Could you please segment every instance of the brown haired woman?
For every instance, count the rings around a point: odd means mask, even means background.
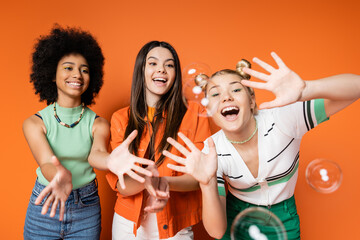
[[[176,138],[178,131],[184,132],[186,136],[200,148],[204,147],[202,142],[210,135],[208,120],[198,116],[196,105],[189,103],[191,110],[188,110],[182,100],[182,87],[180,63],[178,56],[174,48],[166,42],[153,41],[144,45],[137,55],[134,70],[132,85],[130,106],[119,110],[113,114],[111,121],[111,147],[116,148],[132,131],[137,130],[138,134],[136,138],[129,146],[129,151],[139,157],[154,160],[156,167],[147,167],[155,177],[145,177],[145,183],[141,183],[126,176],[122,180],[110,172],[107,176],[108,182],[117,193],[117,198],[113,223],[113,239],[194,239],[191,226],[201,221],[201,195],[198,183],[192,176],[175,172],[165,167],[169,163],[176,163],[162,155],[163,149],[179,154],[167,141],[168,137]]]

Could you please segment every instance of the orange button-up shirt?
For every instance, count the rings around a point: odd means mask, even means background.
[[[179,231],[187,227],[194,225],[200,221],[202,216],[201,199],[201,192],[199,190],[188,192],[171,192],[170,197],[165,207],[162,211],[157,213],[157,219],[159,235],[161,239],[172,237]],[[201,110],[199,106],[194,103],[190,103],[187,111],[183,118],[179,131],[185,135],[201,150],[203,147],[203,141],[211,135],[209,123],[208,119],[203,117],[198,117]],[[123,196],[117,190],[116,186],[118,179],[115,174],[109,172],[106,177],[112,189],[117,192],[117,200],[115,204],[115,212],[121,216],[129,220],[134,222],[134,230],[140,226],[140,217],[142,209],[143,197],[143,191],[133,196]],[[111,122],[111,147],[114,149],[123,142],[126,128],[128,123],[128,114],[129,106],[115,112],[112,117]],[[172,170],[166,166],[168,163],[177,164],[176,162],[166,157],[163,162],[158,168],[159,176],[178,176],[183,174]],[[143,158],[150,141],[149,129],[145,128],[142,135],[138,151],[138,156]],[[161,124],[156,135],[155,145],[154,150],[159,145],[164,132],[165,125]],[[169,151],[175,155],[182,156],[173,146]],[[161,153],[155,153],[155,160],[159,159]],[[184,145],[180,138],[178,141]]]

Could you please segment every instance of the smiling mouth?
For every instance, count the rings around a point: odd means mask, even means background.
[[[79,87],[83,86],[83,83],[77,82],[65,82],[69,85],[75,87]]]
[[[162,83],[166,83],[168,81],[164,78],[154,78],[153,81]]]
[[[231,107],[226,107],[221,110],[221,115],[223,115],[225,117],[235,117],[237,116],[239,112],[239,108],[234,106],[229,106]]]

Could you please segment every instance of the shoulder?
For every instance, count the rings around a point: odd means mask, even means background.
[[[206,109],[198,104],[198,103],[192,101],[188,101],[187,104],[187,110],[186,114],[189,115],[191,115],[197,117],[201,115],[206,115]]]
[[[223,130],[219,130],[219,131],[212,135],[211,137],[216,145],[217,142],[222,142],[224,137],[224,133]]]
[[[224,142],[224,134],[222,130],[219,130],[219,131],[212,135],[204,141],[204,148],[207,149],[208,149],[208,144],[209,138],[213,138],[211,139],[213,140],[216,147],[219,147],[219,144]]]
[[[129,108],[129,106],[125,107],[114,112],[112,115],[111,121],[115,121],[113,120],[119,121],[124,120],[128,120]]]
[[[97,127],[109,127],[110,125],[110,123],[106,119],[101,117],[97,117],[94,121],[94,125],[92,126]]]
[[[23,129],[24,133],[35,131],[43,131],[45,134],[46,130],[43,120],[39,117],[35,115],[33,115],[24,120],[23,125]],[[37,114],[40,116],[41,116],[38,112]]]
[[[103,134],[107,136],[110,132],[110,125],[108,121],[105,118],[99,117],[94,120],[93,129],[93,136],[97,133]]]
[[[120,109],[113,113],[112,117],[111,118],[111,129],[112,133],[119,133],[125,130],[129,120],[129,107],[125,107],[125,108]]]
[[[202,107],[198,104],[194,102],[190,101],[189,101],[187,106],[187,110],[182,120],[182,124],[184,125],[195,126],[203,124],[209,125],[209,121],[206,113],[206,109]]]

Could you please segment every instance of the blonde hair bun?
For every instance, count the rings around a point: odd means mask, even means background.
[[[196,75],[194,79],[196,85],[200,87],[201,87],[202,90],[204,90],[208,82],[209,78],[206,74],[201,73],[201,74]]]
[[[243,69],[244,67],[251,68],[251,63],[245,59],[242,59],[242,60],[238,62],[236,66],[236,70],[240,75],[242,77],[247,80],[248,80],[252,77],[250,75],[244,72],[243,73]]]

